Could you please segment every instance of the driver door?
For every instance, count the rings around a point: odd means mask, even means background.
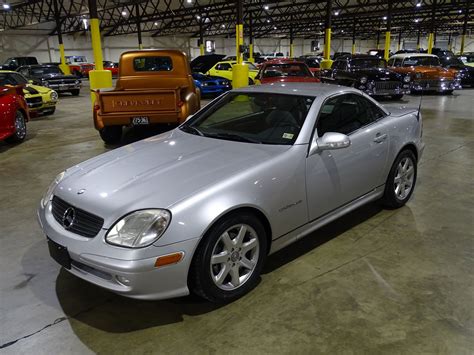
[[[346,148],[335,150],[323,150],[317,152],[306,159],[306,184],[309,216],[310,220],[316,219],[364,195],[385,183],[385,175],[388,153],[389,141],[386,113],[362,95],[352,94],[339,94],[327,99],[321,108],[314,133],[315,137],[321,137],[327,132],[336,132],[348,135],[352,144]]]

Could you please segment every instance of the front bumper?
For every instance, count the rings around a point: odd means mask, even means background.
[[[28,106],[29,112],[32,113],[40,114],[46,111],[48,111],[55,108],[57,103],[57,101],[51,101],[53,100],[45,101],[44,102],[44,97],[40,104],[40,102],[35,103],[31,103],[27,102]]]
[[[67,270],[71,273],[91,283],[111,291],[131,298],[151,300],[163,299],[184,296],[189,294],[187,283],[188,272],[194,251],[199,241],[199,237],[159,247],[153,245],[140,249],[130,249],[113,246],[105,242],[106,229],[102,229],[95,238],[87,238],[70,232],[63,228],[54,218],[51,212],[51,202],[44,208],[40,206],[37,213],[39,222],[46,236],[54,242],[66,248],[71,260],[71,268]],[[156,268],[154,265],[158,256],[167,255],[181,251],[184,255],[179,263]]]
[[[443,92],[462,89],[461,80],[457,79],[451,80],[440,79],[438,80],[415,80],[413,83],[412,90],[417,91],[428,91]]]
[[[365,84],[359,84],[359,89],[363,91],[367,94],[371,96],[391,96],[409,94],[411,90],[411,83],[402,83],[392,84],[384,82],[379,83],[374,81],[370,81]]]
[[[68,92],[72,90],[80,90],[82,86],[83,85],[77,84],[52,84],[48,86],[48,87],[56,91],[57,92]]]

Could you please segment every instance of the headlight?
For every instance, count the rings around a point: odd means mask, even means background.
[[[78,85],[82,82],[80,80],[75,80],[75,85]]]
[[[44,195],[43,196],[41,202],[42,207],[44,208],[47,204],[52,198],[52,197],[54,190],[56,187],[64,177],[65,173],[65,171],[62,172],[56,176],[54,180],[48,188]]]
[[[360,78],[360,83],[364,84],[367,83],[367,77],[364,76]]]
[[[58,95],[56,91],[52,91],[50,95],[51,100],[53,101],[57,101],[58,99]]]
[[[218,83],[221,85],[224,86],[230,86],[230,82],[228,81],[222,81]]]
[[[208,86],[208,83],[207,82],[203,82],[202,81],[201,86]]]
[[[155,242],[165,231],[171,219],[171,214],[169,211],[161,209],[148,209],[134,212],[120,219],[107,233],[105,238],[108,243],[115,245],[133,248],[145,247]]]
[[[404,77],[403,80],[405,83],[411,82],[409,81],[411,80],[410,75],[409,77],[408,75]]]

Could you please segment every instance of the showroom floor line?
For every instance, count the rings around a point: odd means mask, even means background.
[[[425,152],[419,170],[419,179],[414,197],[406,207],[396,211],[383,210],[376,204],[368,205],[270,257],[265,268],[260,285],[252,293],[232,304],[218,307],[193,297],[155,302],[136,301],[114,295],[82,281],[63,271],[49,258],[44,238],[36,222],[35,210],[44,190],[57,173],[67,167],[108,150],[101,142],[91,123],[89,98],[85,91],[79,98],[63,97],[54,116],[32,120],[29,125],[29,139],[23,144],[12,148],[0,142],[0,244],[0,345],[10,345],[0,349],[0,353],[174,353],[312,353],[444,353],[469,354],[474,347],[474,177],[474,90],[464,90],[452,96],[423,96]],[[407,97],[408,105],[416,107],[420,97]],[[138,138],[135,132],[126,132],[127,142]]]

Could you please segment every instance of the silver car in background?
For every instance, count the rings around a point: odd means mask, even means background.
[[[390,208],[402,207],[411,196],[416,182],[417,164],[423,151],[421,116],[415,109],[394,109],[389,112],[368,96],[354,89],[326,84],[297,84],[287,83],[257,86],[231,91],[213,101],[176,129],[114,150],[77,165],[58,175],[43,197],[38,212],[39,221],[47,237],[51,256],[73,274],[101,287],[126,296],[142,299],[161,299],[186,295],[191,291],[213,302],[228,302],[240,297],[255,287],[267,255],[275,252],[322,226],[368,202],[380,199]]]

